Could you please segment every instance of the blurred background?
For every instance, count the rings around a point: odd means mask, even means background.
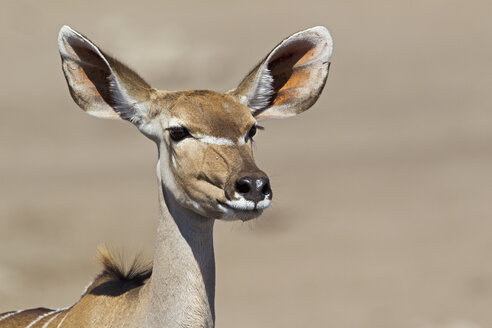
[[[156,147],[126,122],[99,120],[83,113],[72,101],[61,70],[57,44],[58,29],[66,23],[86,35],[100,47],[133,67],[154,87],[168,90],[191,89],[229,90],[284,37],[310,26],[325,25],[331,30],[335,43],[330,76],[322,96],[312,109],[301,116],[283,121],[266,121],[256,140],[255,153],[258,165],[270,175],[275,193],[274,205],[260,219],[249,223],[216,223],[217,291],[217,327],[471,328],[492,327],[492,34],[492,2],[476,0],[358,1],[200,1],[44,1],[1,0],[0,11],[0,312],[37,306],[62,307],[73,303],[100,268],[94,259],[96,246],[105,242],[132,255],[139,250],[152,257],[157,214]]]

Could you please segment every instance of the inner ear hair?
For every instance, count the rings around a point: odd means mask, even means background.
[[[264,67],[252,96],[249,99],[243,100],[244,104],[246,105],[255,112],[258,112],[268,107],[272,104],[274,97],[276,93],[275,87],[275,82],[270,71],[268,67]]]
[[[141,104],[150,98],[151,87],[135,72],[119,61],[106,54],[87,38],[65,25],[60,31],[58,40],[63,69],[72,97],[79,106],[91,115],[104,118],[122,118],[138,125],[148,110]]]
[[[301,40],[295,43],[290,43],[283,47],[279,45],[277,51],[268,60],[266,67],[264,67],[256,92],[249,104],[251,108],[255,110],[255,115],[259,114],[262,111],[274,104],[279,95],[279,91],[283,88],[292,77],[296,63],[308,53],[313,48],[313,44],[306,40]]]
[[[235,90],[230,91],[230,94],[237,97],[239,101],[250,108],[254,116],[258,118],[277,117],[288,117],[299,113],[309,108],[317,99],[326,81],[332,49],[332,40],[327,28],[317,26],[294,34],[280,43],[247,75]]]

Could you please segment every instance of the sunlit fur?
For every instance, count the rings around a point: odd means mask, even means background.
[[[60,29],[58,41],[63,71],[73,100],[86,112],[96,117],[128,120],[143,134],[155,142],[158,148],[157,170],[159,211],[153,267],[141,266],[136,261],[127,272],[110,253],[103,249],[100,254],[104,269],[86,289],[79,300],[72,307],[56,310],[39,308],[0,314],[0,327],[57,328],[92,327],[145,328],[213,328],[215,323],[215,265],[213,231],[215,219],[234,219],[247,220],[257,217],[271,204],[272,196],[268,181],[266,174],[257,167],[253,158],[252,141],[248,133],[258,119],[290,117],[305,111],[316,102],[325,84],[333,44],[328,30],[323,27],[315,27],[296,33],[282,41],[242,80],[238,87],[225,93],[201,90],[172,92],[156,90],[125,65],[109,56],[88,39],[66,25]],[[248,199],[240,183],[245,176],[258,193]],[[186,138],[175,141],[170,138],[170,127],[187,130]]]
[[[173,93],[157,93],[151,105],[158,114],[152,120],[156,130],[161,132],[159,144],[160,157],[159,166],[160,174],[169,182],[166,186],[180,203],[204,216],[222,219],[250,219],[259,216],[264,208],[252,209],[248,207],[240,208],[227,206],[228,202],[235,200],[239,201],[242,197],[233,191],[235,182],[242,172],[255,172],[259,171],[254,162],[252,150],[252,142],[239,142],[256,122],[249,108],[239,103],[231,96],[211,91],[186,91]],[[166,129],[179,123],[189,131],[190,136],[179,141],[173,141]],[[228,106],[217,106],[224,103]],[[157,110],[160,106],[164,110]]]

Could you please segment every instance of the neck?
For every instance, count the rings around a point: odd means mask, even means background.
[[[215,264],[213,244],[213,219],[204,217],[180,206],[166,187],[164,182],[158,172],[160,213],[157,230],[157,234],[152,277],[148,287],[148,311],[146,318],[148,327],[177,327],[210,328],[214,326],[215,316],[214,304],[215,290]]]

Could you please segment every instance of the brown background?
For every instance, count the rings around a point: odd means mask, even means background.
[[[396,1],[244,1],[240,3],[213,1],[169,3],[162,1],[37,1],[1,0],[0,13],[0,311],[38,306],[62,307],[73,303],[99,269],[94,260],[96,246],[104,242],[127,250],[130,255],[140,249],[151,257],[157,209],[155,171],[156,147],[125,122],[98,120],[82,113],[71,100],[61,70],[56,41],[59,28],[67,23],[136,69],[155,87],[165,89],[205,89],[227,90],[234,87],[244,74],[282,38],[307,26],[326,25],[336,41],[332,69],[323,95],[310,111],[295,119],[267,122],[256,139],[256,162],[271,176],[276,197],[272,208],[260,219],[251,223],[216,224],[217,276],[217,327],[469,328],[492,327],[492,5],[490,1],[456,0]]]

